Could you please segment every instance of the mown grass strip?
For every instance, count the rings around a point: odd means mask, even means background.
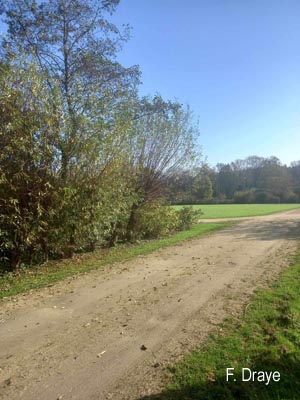
[[[246,308],[244,317],[238,322],[226,321],[221,332],[210,337],[207,342],[189,355],[172,369],[173,379],[169,387],[162,393],[157,395],[143,397],[144,400],[238,400],[300,400],[300,394],[300,254],[300,250],[296,255],[293,265],[283,273],[275,285],[271,288],[260,291]],[[242,381],[242,368],[248,368],[252,371],[278,371],[280,375],[280,382],[271,381],[267,386],[266,382],[250,381]],[[234,368],[235,375],[226,383],[226,368]],[[247,371],[243,377],[248,378]]]
[[[217,218],[232,218],[245,217],[256,216],[269,215],[274,213],[286,211],[298,208],[300,208],[300,204],[234,204],[216,205],[210,204],[212,205],[193,205],[193,209],[199,209],[204,213],[199,217],[204,219]],[[176,209],[182,208],[182,206],[172,206]]]
[[[14,295],[34,289],[41,288],[70,276],[91,271],[105,265],[123,261],[131,259],[137,256],[147,254],[154,251],[183,241],[189,239],[194,238],[213,231],[219,230],[229,225],[224,223],[210,223],[208,224],[194,224],[192,229],[180,232],[170,236],[155,240],[143,241],[133,245],[128,244],[116,246],[115,248],[99,250],[92,253],[87,253],[74,258],[57,262],[52,262],[33,268],[23,268],[19,276],[17,276],[7,273],[0,276],[0,298]]]

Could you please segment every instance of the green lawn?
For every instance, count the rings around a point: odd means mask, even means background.
[[[15,276],[11,273],[7,273],[0,275],[0,298],[28,291],[32,289],[41,288],[70,276],[100,268],[104,265],[120,262],[131,259],[139,255],[147,254],[156,250],[162,248],[211,232],[221,229],[229,225],[228,223],[211,223],[207,224],[194,224],[192,229],[179,232],[170,236],[155,240],[143,241],[133,245],[128,244],[120,245],[110,249],[104,249],[69,259],[60,261],[52,262],[32,268],[26,268],[22,269],[19,276]]]
[[[244,316],[238,321],[229,320],[223,324],[222,330],[210,337],[206,343],[187,356],[170,370],[172,374],[172,383],[160,394],[144,397],[140,400],[272,400],[300,400],[300,278],[300,252],[296,255],[293,265],[284,272],[273,287],[260,291],[245,309]],[[242,368],[248,368],[254,371],[280,372],[280,380],[276,382],[272,381],[267,385],[263,382],[242,380]],[[226,382],[226,368],[234,368],[235,375]],[[247,370],[244,377],[249,377]]]
[[[225,218],[242,217],[253,216],[266,215],[282,211],[286,211],[300,207],[300,204],[227,204],[225,205],[194,205],[193,207],[196,209],[201,209],[203,213],[200,218]],[[177,209],[183,206],[172,206]]]

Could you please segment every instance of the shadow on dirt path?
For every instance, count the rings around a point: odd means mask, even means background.
[[[59,398],[66,400],[87,400],[98,399],[131,400],[146,394],[157,392],[162,385],[162,369],[203,341],[228,314],[240,313],[255,289],[272,281],[282,269],[289,264],[290,256],[294,253],[299,235],[300,209],[295,211],[242,222],[224,230],[200,238],[187,241],[126,262],[103,268],[85,275],[67,279],[50,287],[0,301],[0,397],[4,400],[51,400]],[[188,393],[174,393],[172,398],[189,399]],[[160,368],[152,368],[158,363]]]

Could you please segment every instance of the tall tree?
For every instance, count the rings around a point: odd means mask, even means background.
[[[9,0],[4,2],[4,21],[8,27],[8,32],[2,43],[3,47],[2,58],[20,61],[20,54],[25,61],[30,60],[37,64],[44,75],[50,91],[53,93],[53,112],[57,117],[57,124],[60,131],[60,140],[57,144],[61,153],[61,173],[63,177],[67,177],[70,165],[82,147],[84,139],[92,134],[103,135],[109,124],[114,124],[113,115],[123,96],[128,97],[128,92],[134,90],[138,80],[139,74],[137,66],[125,68],[116,61],[116,55],[129,36],[128,27],[122,32],[104,17],[113,13],[119,1],[115,0],[52,0],[38,2],[34,0]],[[86,130],[87,117],[90,122],[94,123],[98,120],[91,133],[91,123]],[[58,96],[60,101],[59,107],[57,103]],[[98,112],[95,116],[95,108]]]
[[[298,196],[299,199],[300,197],[300,161],[294,161],[296,162],[292,162],[291,165],[289,169],[293,182],[293,190]]]
[[[29,262],[36,252],[47,254],[49,229],[52,225],[54,212],[58,212],[60,205],[58,195],[60,186],[56,175],[57,161],[57,153],[52,145],[55,139],[55,133],[52,128],[51,121],[51,110],[47,106],[47,94],[43,90],[43,83],[34,66],[25,71],[18,68],[12,68],[2,65],[0,69],[0,192],[0,259],[9,262],[12,270],[17,270],[23,257]]]
[[[34,110],[38,123],[31,115],[30,120],[35,121],[27,137],[34,137],[32,152],[41,142],[41,132],[48,132],[51,139],[49,146],[54,155],[50,168],[56,177],[57,191],[62,196],[61,203],[54,217],[54,226],[51,230],[49,242],[55,243],[54,250],[60,254],[71,254],[77,248],[84,248],[87,240],[92,244],[107,230],[114,214],[119,212],[126,191],[121,181],[122,167],[127,150],[125,140],[133,115],[131,103],[139,78],[139,72],[136,66],[125,68],[116,61],[116,55],[128,38],[129,32],[128,27],[122,32],[106,19],[115,11],[118,1],[114,0],[52,0],[46,1],[24,0],[9,0],[2,3],[0,10],[8,29],[7,34],[1,44],[0,61],[11,65],[11,70],[17,69],[24,79],[33,66],[40,86],[37,88],[29,82],[25,84],[20,80],[4,90],[5,106],[1,115],[1,125],[4,125],[10,93],[16,85],[21,100],[30,92]],[[18,109],[18,117],[14,120],[22,123],[29,117],[24,113],[22,104]],[[16,182],[16,174],[9,174],[9,181],[13,186]],[[44,115],[43,108],[46,104],[47,119],[41,118],[38,114]],[[19,249],[24,245],[24,239],[19,235]],[[31,173],[27,179],[35,179]],[[9,153],[11,158],[15,157],[15,153]],[[36,202],[32,207],[39,207]],[[2,134],[7,135],[7,130]]]
[[[198,174],[194,179],[192,189],[192,193],[194,197],[194,199],[196,203],[200,202],[209,201],[212,199],[213,190],[212,185],[212,183],[208,175],[204,175]]]
[[[152,98],[145,98],[141,99],[137,106],[135,118],[131,133],[132,137],[130,145],[132,153],[131,160],[131,169],[134,181],[134,191],[138,196],[138,201],[133,204],[128,224],[128,238],[130,239],[134,233],[136,222],[136,211],[143,204],[157,199],[163,196],[165,183],[168,177],[179,169],[185,166],[191,165],[197,155],[200,155],[195,150],[196,141],[198,134],[197,126],[193,123],[192,114],[189,107],[185,107],[177,102],[164,101],[159,95]]]

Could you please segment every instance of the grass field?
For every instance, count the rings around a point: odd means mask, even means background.
[[[300,300],[299,296],[300,288],[300,253],[298,253],[292,266],[283,273],[277,283],[271,288],[260,291],[249,305],[245,308],[244,317],[237,321],[230,320],[224,323],[221,332],[213,336],[202,346],[186,357],[178,364],[170,369],[173,376],[170,386],[160,394],[143,397],[144,400],[242,400],[300,400]],[[278,371],[281,379],[277,382],[272,381],[266,386],[266,382],[250,381],[242,381],[242,368],[248,368],[254,371]],[[235,375],[226,382],[226,368],[234,368]]]
[[[145,241],[132,245],[128,244],[120,245],[110,249],[104,249],[65,260],[52,262],[37,267],[23,268],[18,276],[8,273],[0,274],[0,298],[13,295],[34,289],[44,287],[67,277],[86,272],[100,268],[104,265],[120,262],[131,259],[139,255],[147,254],[156,250],[162,248],[211,232],[221,229],[229,225],[228,223],[211,223],[207,224],[194,224],[191,230],[182,231],[167,237],[161,239]]]
[[[241,217],[256,216],[272,214],[277,212],[291,210],[291,209],[300,208],[300,204],[227,204],[223,205],[194,205],[193,207],[196,209],[200,209],[204,213],[199,217],[204,219],[217,218],[228,218]],[[178,209],[183,206],[173,206],[174,208]]]

